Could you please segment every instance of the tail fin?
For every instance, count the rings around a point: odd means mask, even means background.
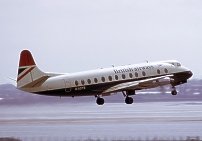
[[[30,51],[26,50],[23,50],[20,55],[19,67],[18,69],[17,84],[17,88],[29,88],[39,86],[49,78],[49,76],[45,73],[43,72],[37,67],[35,62]]]

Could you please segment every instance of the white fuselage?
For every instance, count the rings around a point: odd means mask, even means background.
[[[20,58],[19,62],[17,78],[17,88],[24,91],[32,93],[50,96],[72,96],[70,97],[79,96],[89,96],[91,95],[97,97],[96,102],[99,106],[104,104],[104,99],[99,96],[109,96],[111,93],[122,92],[125,98],[125,104],[133,104],[133,99],[130,95],[135,95],[135,91],[138,90],[147,89],[170,84],[172,89],[171,94],[176,96],[177,92],[175,86],[187,83],[187,80],[193,75],[191,71],[183,66],[178,62],[174,60],[168,61],[155,62],[151,62],[139,64],[128,65],[116,67],[106,68],[81,72],[64,74],[53,73],[49,73],[41,71],[37,66],[30,51],[28,50],[23,50],[20,54]]]
[[[58,93],[62,92],[61,96],[77,96],[77,93],[79,94],[78,96],[82,96],[82,92],[86,91],[88,93],[84,93],[84,95],[96,95],[96,93],[102,93],[109,86],[125,82],[129,82],[156,77],[160,76],[180,74],[180,73],[189,72],[190,70],[182,66],[176,61],[164,61],[160,62],[155,62],[139,64],[128,65],[108,68],[88,71],[73,73],[63,74],[52,77],[51,77],[44,82],[40,87],[26,88],[21,88],[21,90],[28,91],[34,93],[44,93],[48,95],[47,91],[54,95],[54,92],[58,94],[58,97],[60,94]],[[150,87],[156,87],[160,84],[158,84],[157,83]],[[185,75],[184,81],[186,79],[187,79]]]

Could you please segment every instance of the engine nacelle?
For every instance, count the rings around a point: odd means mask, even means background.
[[[159,83],[157,84],[161,86],[165,85],[173,83],[172,82],[172,81],[169,77],[165,77],[167,78],[164,78],[156,80],[156,83]]]

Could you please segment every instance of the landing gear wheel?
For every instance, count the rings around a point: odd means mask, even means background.
[[[125,99],[125,103],[128,104],[132,104],[133,102],[133,98],[131,97],[126,97]]]
[[[177,91],[175,90],[174,90],[170,93],[173,95],[177,95]]]
[[[103,105],[104,103],[104,99],[99,97],[98,97],[96,101],[97,104],[99,105]]]

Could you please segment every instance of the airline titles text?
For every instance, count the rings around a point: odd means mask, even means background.
[[[128,67],[130,68],[116,69],[114,69],[115,74],[120,73],[131,72],[135,71],[148,70],[154,69],[154,67],[152,66],[143,66],[145,67],[140,67],[132,68]]]

